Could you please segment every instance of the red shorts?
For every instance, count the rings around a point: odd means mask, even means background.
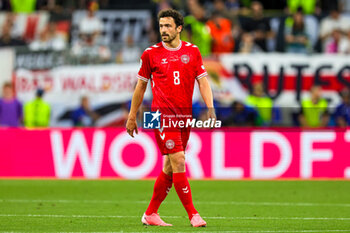
[[[173,129],[164,128],[161,132],[159,129],[155,129],[155,135],[158,146],[163,156],[164,155],[171,154],[176,152],[185,151],[189,139],[190,133],[190,128],[176,128],[178,129],[171,128]]]

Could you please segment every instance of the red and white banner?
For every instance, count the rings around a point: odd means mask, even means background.
[[[303,131],[299,129],[286,129],[260,130],[256,129],[227,130],[217,131],[193,131],[186,151],[187,171],[189,177],[196,179],[208,178],[217,179],[260,179],[299,178],[303,179],[318,178],[325,178],[350,179],[350,129],[339,131],[333,130]],[[162,164],[162,157],[159,152],[152,131],[140,132],[135,138],[131,138],[123,128],[115,129],[68,129],[36,130],[14,129],[0,129],[0,177],[35,177],[68,178],[77,177],[98,179],[110,177],[132,179],[139,179],[157,176],[161,170]]]
[[[93,108],[99,107],[111,103],[125,103],[131,99],[137,80],[137,72],[140,64],[131,64],[129,65],[107,65],[85,66],[64,66],[45,71],[33,71],[25,69],[19,69],[15,71],[15,83],[17,96],[21,102],[26,102],[34,98],[35,92],[38,87],[44,88],[46,92],[44,98],[51,106],[52,111],[51,126],[72,126],[66,122],[58,120],[67,111],[78,107],[82,96],[88,96]]]
[[[330,100],[329,106],[334,107],[340,102],[340,98],[337,92],[346,86],[350,87],[350,61],[348,55],[317,54],[311,55],[290,54],[268,53],[261,54],[228,54],[220,56],[220,62],[227,71],[231,72],[233,76],[237,77],[248,89],[251,89],[253,84],[261,81],[265,84],[268,95],[275,99],[275,104],[280,107],[295,107],[299,106],[298,101],[307,96],[311,86],[315,84],[321,85],[324,91],[323,93],[324,97]]]
[[[123,101],[130,99],[130,95],[132,95],[137,79],[138,64],[133,64],[131,65],[111,65],[89,66],[64,66],[45,71],[34,71],[23,69],[16,70],[15,75],[16,92],[19,98],[25,100],[33,98],[33,95],[38,87],[44,88],[46,91],[46,99],[51,102],[65,102],[68,104],[76,99],[79,101],[80,95],[88,93],[93,95],[95,100],[104,101],[118,100]]]

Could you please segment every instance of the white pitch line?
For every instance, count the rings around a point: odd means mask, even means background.
[[[216,233],[291,233],[289,232],[295,233],[293,232],[300,233],[304,233],[323,232],[350,232],[350,230],[340,230],[334,229],[326,230],[323,229],[319,230],[259,230],[235,231],[203,231],[205,232],[197,231],[193,231],[187,232],[189,231],[183,232],[176,232],[179,233],[191,233],[189,232],[196,233],[209,233],[207,232]],[[66,232],[69,233],[81,233],[79,232]],[[145,233],[143,232],[131,232],[134,233]],[[157,233],[155,232],[147,232],[150,233]],[[115,233],[120,233],[118,232],[112,232]]]
[[[233,201],[231,202],[195,202],[198,203],[206,203],[216,205],[214,204],[221,205],[230,205],[228,204],[235,205],[251,205],[256,206],[254,205],[269,206],[325,206],[330,207],[328,206],[345,207],[350,207],[350,203],[308,203],[294,202],[296,203],[290,202],[237,202]]]
[[[200,202],[202,201],[197,202],[195,201],[196,204],[222,205],[241,205],[264,206],[303,206],[307,207],[308,206],[312,207],[314,206],[333,207],[331,206],[338,207],[350,207],[350,203],[319,203],[287,202],[234,202],[236,201],[229,202],[225,201],[221,202]],[[54,202],[61,203],[93,203],[110,204],[127,203],[144,204],[148,204],[150,201],[122,201],[100,200],[44,200],[32,199],[34,200],[26,199],[0,199],[0,202],[4,202],[25,203],[34,203],[39,202],[50,203]],[[164,203],[169,204],[177,204],[180,202],[168,201],[164,201]]]
[[[0,199],[0,202],[4,202],[23,203],[35,203],[40,202],[47,203],[51,203],[55,202],[60,203],[87,203],[106,204],[110,204],[127,203],[131,203],[146,204],[150,202],[148,201],[119,201],[101,200],[48,200],[30,199]]]
[[[323,232],[350,232],[350,230],[336,230],[338,229],[332,230],[334,229],[326,230],[323,229],[319,230],[255,230],[249,231],[251,230],[243,231],[219,231],[221,232],[215,231],[211,233],[245,233],[243,232],[250,233],[288,233],[292,232],[303,233]],[[204,233],[202,232],[196,232],[199,233]],[[184,233],[186,232],[181,232]]]
[[[209,217],[207,216],[203,218],[211,219],[215,219],[236,220],[316,220],[325,221],[329,220],[342,221],[350,221],[350,218],[346,218],[324,217],[214,217]],[[40,214],[0,214],[0,217],[39,217],[60,218],[140,218],[140,216],[134,216],[112,215],[62,215]],[[163,216],[161,217],[168,218],[185,218],[182,216]]]
[[[200,231],[196,231],[176,232],[179,233],[191,233],[189,232],[196,233],[209,233],[207,232],[216,233],[264,233],[288,233],[292,232],[299,233],[305,233],[324,232],[350,232],[350,230],[336,229],[322,229],[318,230],[315,229],[311,230],[257,230],[237,231],[206,231],[202,232]],[[25,232],[15,231],[0,231],[0,233],[23,233]],[[124,231],[113,232],[107,231],[109,232],[89,232],[92,233],[127,233]],[[59,232],[62,233],[84,233],[82,232]],[[148,231],[146,232],[151,233],[156,233],[158,232]],[[143,232],[131,232],[134,233],[145,233]]]

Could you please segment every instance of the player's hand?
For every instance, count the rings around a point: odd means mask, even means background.
[[[132,137],[134,137],[134,130],[137,135],[138,133],[136,118],[132,117],[129,116],[126,124],[126,129],[128,134]]]
[[[209,108],[207,113],[208,117],[208,119],[213,119],[211,120],[216,121],[217,118],[216,117],[215,109],[213,108]]]

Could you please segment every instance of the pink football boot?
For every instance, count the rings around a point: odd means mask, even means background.
[[[190,222],[192,223],[190,224],[194,227],[206,227],[206,223],[201,217],[198,213],[196,214],[194,214]]]
[[[144,225],[161,226],[172,226],[172,224],[165,223],[160,217],[159,214],[155,213],[151,214],[152,215],[147,215],[144,213],[141,220]]]

